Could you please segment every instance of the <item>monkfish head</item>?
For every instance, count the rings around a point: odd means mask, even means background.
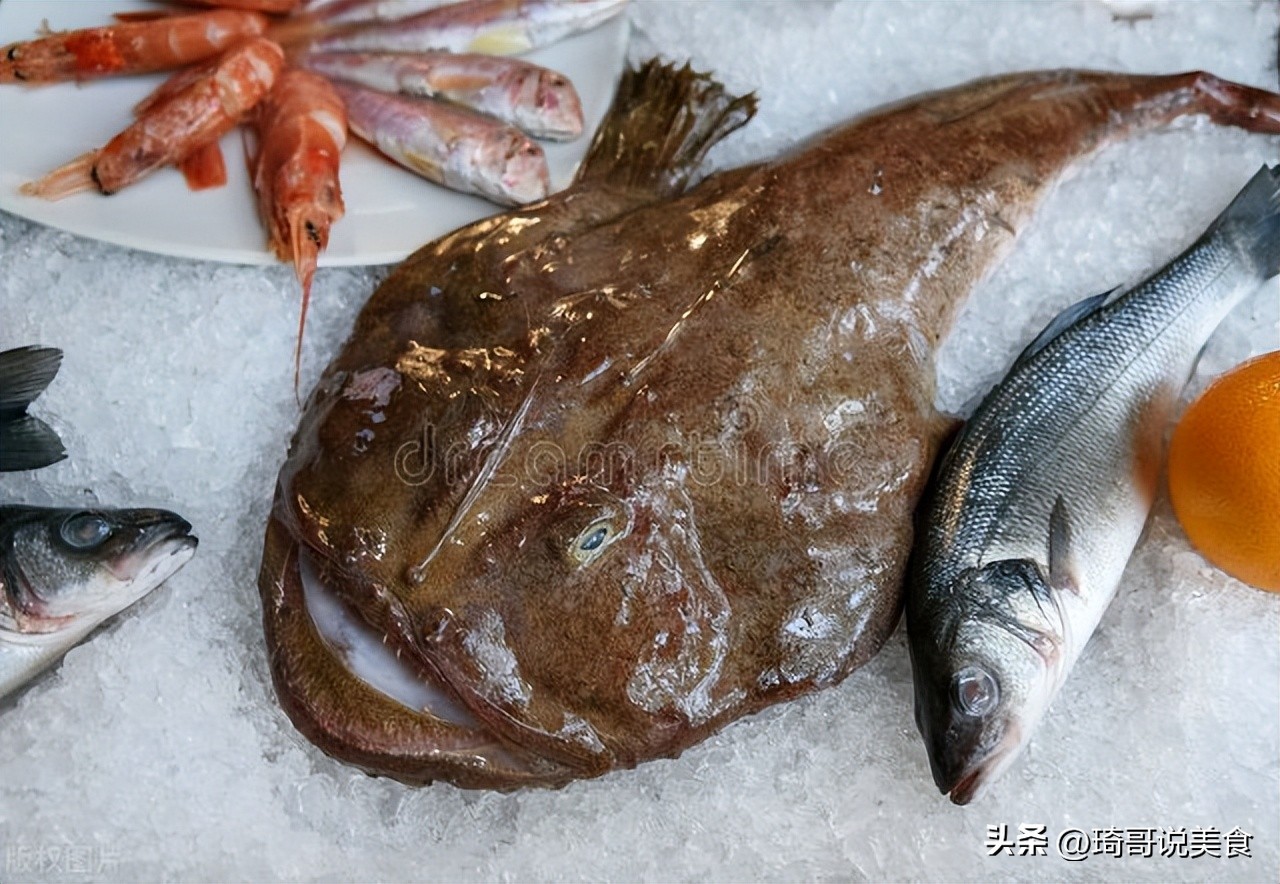
[[[285,708],[302,732],[333,755],[413,783],[437,779],[488,787],[561,783],[678,750],[709,729],[732,698],[725,679],[729,614],[726,596],[705,565],[680,458],[661,458],[662,438],[655,429],[622,445],[609,426],[618,420],[606,389],[596,407],[565,408],[568,391],[548,376],[517,373],[515,352],[449,353],[418,347],[392,367],[333,372],[315,394],[281,479],[268,536],[261,583],[274,677]],[[480,372],[485,379],[484,393],[472,384]]]

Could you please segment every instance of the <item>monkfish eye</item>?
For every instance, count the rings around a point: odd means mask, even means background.
[[[583,530],[572,543],[569,551],[572,558],[580,564],[586,564],[596,559],[619,534],[617,529],[611,520],[603,519],[592,523]]]
[[[983,668],[976,666],[966,666],[958,671],[954,677],[952,684],[953,702],[960,712],[971,717],[978,717],[988,714],[996,705],[999,698],[999,687],[993,676]]]
[[[100,515],[89,512],[81,512],[69,517],[62,523],[59,533],[60,539],[69,547],[76,550],[91,550],[105,542],[112,535],[112,528],[108,521]]]

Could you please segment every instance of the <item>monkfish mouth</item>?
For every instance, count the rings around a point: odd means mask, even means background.
[[[282,706],[300,732],[329,755],[373,773],[419,786],[439,779],[474,788],[511,789],[531,785],[560,785],[576,777],[567,767],[500,736],[484,719],[488,710],[470,707],[443,678],[429,669],[401,636],[371,624],[335,583],[318,554],[297,540],[279,518],[271,518],[260,579],[272,677]]]
[[[302,548],[298,557],[298,575],[301,582],[304,602],[312,623],[326,646],[352,676],[392,700],[417,713],[428,715],[444,723],[471,730],[484,731],[484,727],[434,674],[415,664],[402,646],[402,640],[371,626],[351,605],[321,578],[312,553]]]

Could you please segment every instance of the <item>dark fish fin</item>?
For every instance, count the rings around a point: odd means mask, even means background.
[[[1024,349],[1015,360],[1011,368],[1019,366],[1039,352],[1052,340],[1069,327],[1106,304],[1123,288],[1119,287],[1085,299],[1069,306],[1057,315]]]
[[[62,357],[62,350],[30,346],[0,352],[0,412],[20,412],[46,389],[58,372]]]
[[[1123,287],[1116,288],[1082,300],[1067,307],[1055,317],[1025,346],[1006,371],[1006,376],[1041,351],[1054,339],[1069,327],[1112,301],[1123,291]],[[961,406],[958,413],[969,417],[975,412],[991,393],[991,387],[977,392]]]
[[[1262,279],[1267,279],[1280,274],[1280,166],[1272,167],[1263,166],[1250,180],[1204,235],[1208,237],[1220,231],[1232,237],[1255,265]]]
[[[629,68],[622,76],[612,106],[601,124],[576,179],[578,183],[606,183],[634,191],[650,192],[656,197],[668,197],[683,192],[698,169],[708,149],[745,123],[756,113],[757,101],[754,95],[733,96],[708,75],[693,72],[687,63],[680,69],[653,58],[638,69]]]
[[[0,471],[17,471],[35,469],[64,459],[66,454],[58,435],[43,422],[25,415],[25,408],[46,389],[58,372],[63,354],[57,349],[31,346],[0,352]]]
[[[1048,578],[1050,587],[1056,590],[1069,591],[1078,595],[1079,588],[1070,554],[1071,546],[1071,528],[1063,498],[1058,495],[1050,515],[1048,548],[1049,570]]]
[[[0,421],[0,472],[11,472],[37,469],[58,462],[67,456],[58,434],[40,420],[29,416],[25,416],[13,421]]]

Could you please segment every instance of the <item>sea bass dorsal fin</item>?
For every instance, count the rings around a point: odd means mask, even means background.
[[[1069,591],[1079,595],[1079,583],[1071,556],[1071,538],[1072,530],[1063,497],[1059,495],[1056,499],[1050,515],[1048,544],[1049,584],[1053,589]]]
[[[622,75],[612,106],[602,122],[577,176],[577,182],[604,182],[634,190],[652,192],[655,198],[673,196],[683,191],[712,146],[750,120],[757,110],[755,95],[733,96],[708,75],[693,72],[688,63],[678,68],[653,58],[638,69],[630,68]]]
[[[1117,287],[1110,290],[1074,303],[1063,310],[1026,346],[1013,363],[1013,367],[1019,366],[1039,352],[1052,340],[1069,327],[1106,304],[1121,291],[1122,287]]]

